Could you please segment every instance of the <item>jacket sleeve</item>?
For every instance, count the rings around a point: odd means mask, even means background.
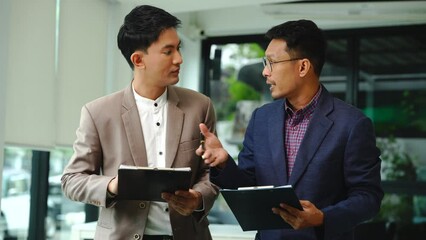
[[[376,143],[372,121],[366,117],[359,119],[350,132],[344,155],[344,163],[343,167],[345,184],[347,189],[347,198],[334,205],[326,207],[322,210],[324,213],[324,223],[323,227],[325,239],[331,239],[332,236],[336,236],[343,232],[351,231],[354,226],[375,216],[380,209],[380,205],[384,194],[381,186],[380,171],[381,161],[379,157],[381,151],[376,147]]]
[[[194,184],[193,189],[200,192],[203,198],[204,212],[194,212],[194,216],[200,221],[205,217],[206,217],[213,206],[214,202],[218,195],[218,187],[210,182],[209,178],[209,174],[208,167],[203,163],[199,165],[199,176],[198,181]],[[206,110],[205,115],[204,122],[211,132],[216,132],[215,126],[216,120],[214,108],[210,99],[209,99]],[[198,160],[202,162],[199,158]]]
[[[102,152],[100,141],[97,130],[91,115],[87,107],[85,105],[81,110],[80,125],[76,132],[76,140],[73,145],[74,153],[64,171],[61,181],[63,191],[65,195],[72,200],[94,205],[99,206],[106,207],[107,195],[106,197],[108,183],[112,180],[113,176],[101,176]]]

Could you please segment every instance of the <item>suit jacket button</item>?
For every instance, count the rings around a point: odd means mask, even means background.
[[[145,209],[146,207],[146,203],[145,202],[141,202],[140,201],[139,206],[141,209]]]
[[[134,239],[139,240],[141,239],[141,235],[139,234],[134,234]]]

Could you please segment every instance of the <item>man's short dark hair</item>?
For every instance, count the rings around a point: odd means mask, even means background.
[[[136,50],[140,50],[146,52],[149,47],[153,42],[157,41],[162,31],[171,28],[176,28],[180,25],[181,21],[177,18],[164,10],[159,8],[147,5],[136,6],[125,18],[122,26],[121,26],[117,36],[117,40],[118,46],[126,60],[132,69],[134,68],[133,64],[130,59],[130,57]]]
[[[266,36],[269,40],[276,39],[281,39],[286,41],[287,45],[287,49],[286,49],[293,58],[307,58],[313,63],[315,73],[319,78],[325,61],[326,43],[324,35],[321,29],[319,29],[315,23],[309,20],[289,21],[273,27],[267,31]]]

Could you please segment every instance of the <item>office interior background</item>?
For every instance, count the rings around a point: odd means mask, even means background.
[[[178,31],[183,43],[182,53],[184,60],[178,85],[205,93],[214,100],[218,121],[218,135],[232,155],[237,155],[247,122],[253,109],[271,100],[263,78],[261,58],[268,43],[262,35],[271,27],[286,21],[305,18],[313,20],[325,31],[328,41],[327,60],[320,80],[334,95],[359,108],[372,119],[375,125],[378,145],[382,151],[382,180],[386,194],[379,215],[358,228],[358,239],[366,239],[365,232],[373,239],[423,239],[426,231],[426,1],[336,1],[220,0],[210,1],[188,0],[173,1],[165,0],[0,0],[0,166],[1,198],[0,239],[70,239],[73,226],[97,220],[97,208],[63,198],[60,186],[62,170],[70,157],[81,108],[86,102],[121,89],[131,84],[132,72],[116,46],[116,35],[125,15],[137,4],[151,4],[169,11],[182,20],[182,26]],[[219,225],[238,225],[223,199],[219,197],[209,217],[211,223]]]

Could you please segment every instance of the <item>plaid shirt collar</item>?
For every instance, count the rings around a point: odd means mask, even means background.
[[[320,95],[321,95],[322,89],[322,85],[320,85],[320,87],[317,92],[312,99],[306,106],[301,109],[294,111],[293,110],[290,106],[290,104],[286,98],[285,103],[285,110],[287,114],[288,117],[292,118],[292,124],[296,124],[308,117],[310,117],[316,108],[318,104],[318,100]]]

